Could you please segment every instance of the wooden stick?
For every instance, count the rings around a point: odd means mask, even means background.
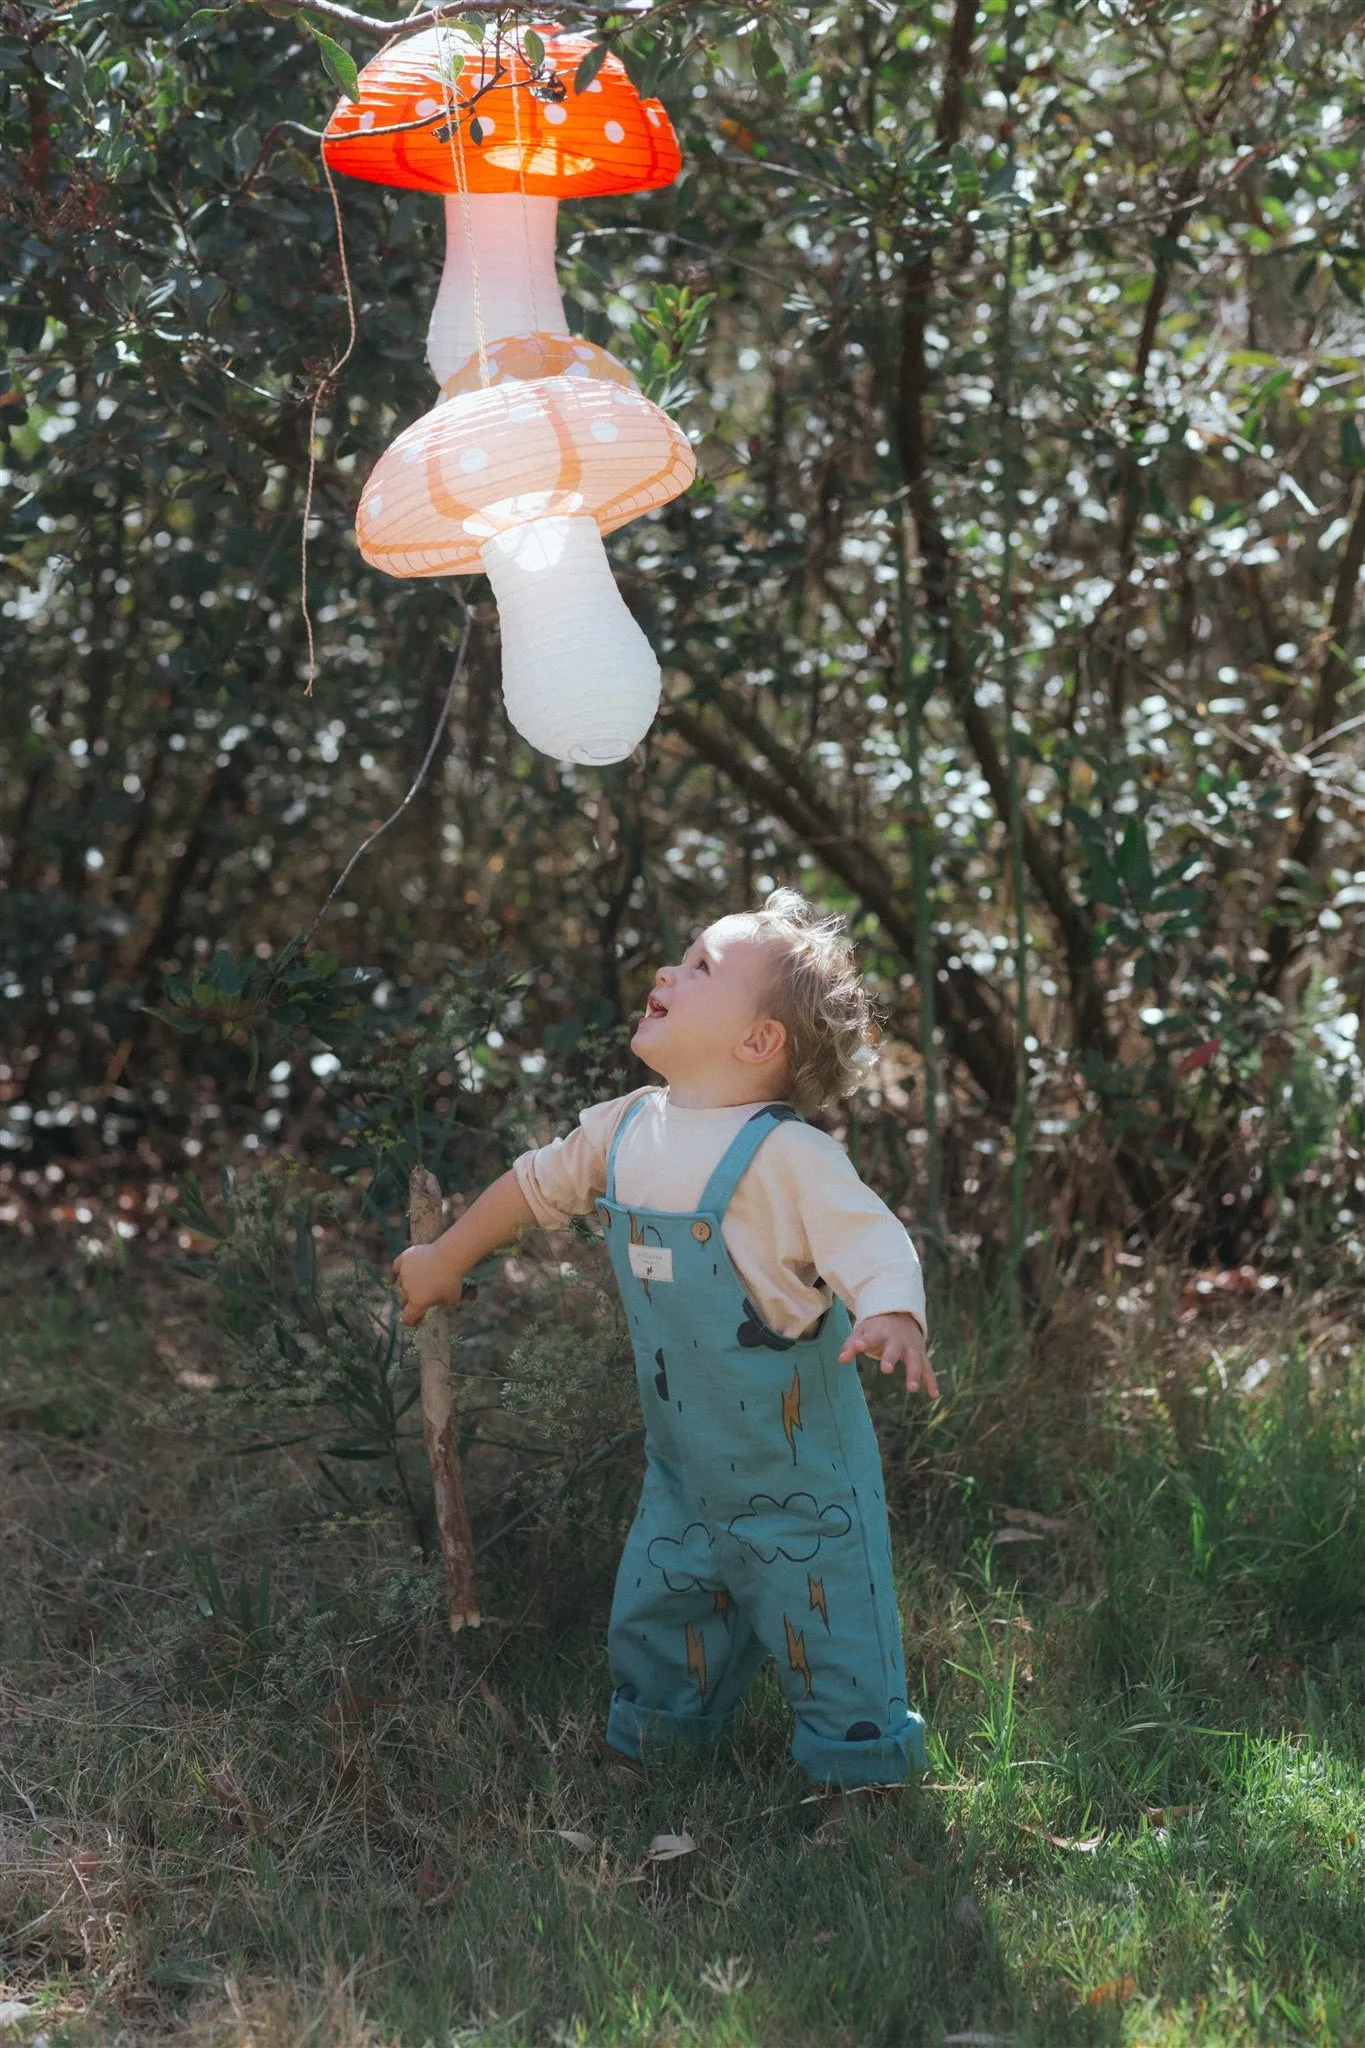
[[[424,1434],[434,1487],[435,1511],[448,1594],[448,1618],[452,1633],[482,1624],[475,1578],[475,1556],[452,1413],[450,1310],[442,1305],[428,1310],[417,1330]],[[442,1203],[439,1184],[429,1169],[417,1164],[410,1171],[410,1234],[413,1244],[433,1242],[442,1232]]]

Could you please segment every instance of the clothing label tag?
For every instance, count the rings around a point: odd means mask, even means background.
[[[632,1242],[628,1247],[630,1268],[633,1274],[645,1281],[673,1282],[673,1253],[670,1247],[648,1245]]]

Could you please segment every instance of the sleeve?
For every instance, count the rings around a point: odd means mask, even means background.
[[[521,1190],[540,1228],[563,1227],[573,1216],[590,1212],[596,1198],[605,1192],[607,1161],[611,1143],[623,1115],[634,1101],[657,1090],[646,1087],[606,1102],[595,1104],[581,1112],[577,1127],[563,1137],[521,1154],[512,1164]]]
[[[792,1126],[805,1143],[790,1146],[791,1167],[798,1175],[798,1200],[803,1229],[816,1270],[850,1310],[856,1320],[879,1314],[908,1311],[927,1332],[926,1298],[920,1259],[905,1227],[879,1196],[862,1182],[843,1148],[830,1137]]]

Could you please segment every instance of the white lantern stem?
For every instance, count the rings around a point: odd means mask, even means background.
[[[481,554],[496,597],[501,627],[503,694],[510,722],[534,746],[557,760],[593,766],[623,760],[643,740],[658,709],[661,667],[643,631],[629,611],[616,584],[594,519],[581,516],[536,519],[486,541]]]
[[[478,350],[474,276],[477,268],[483,334],[490,343],[504,336],[540,332],[569,333],[556,275],[555,252],[558,203],[554,198],[470,193],[445,196],[446,254],[443,273],[427,333],[427,358],[434,377],[441,385]]]

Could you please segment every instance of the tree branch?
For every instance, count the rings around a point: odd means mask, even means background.
[[[1008,777],[990,721],[975,698],[972,665],[955,605],[953,550],[939,520],[929,468],[929,433],[926,404],[929,382],[925,333],[934,274],[932,251],[917,244],[906,262],[901,326],[897,418],[900,459],[918,542],[925,607],[935,634],[942,682],[961,720],[1001,819],[1009,815]],[[1025,864],[1064,939],[1078,1040],[1107,1058],[1112,1047],[1093,964],[1091,917],[1072,897],[1063,871],[1031,817],[1024,818]],[[960,133],[977,11],[975,0],[956,0],[936,131],[939,148],[950,149]]]
[[[248,0],[248,4],[267,7],[271,13],[303,14],[381,40],[412,34],[442,22],[454,22],[464,17],[516,13],[527,14],[533,21],[541,19],[545,10],[533,0],[461,0],[459,5],[437,5],[395,21],[381,21],[341,4],[339,0]],[[596,18],[622,14],[623,7],[593,4],[593,0],[565,0],[564,12]],[[680,4],[680,0],[664,0],[661,5],[637,14],[631,9],[632,26],[648,24],[654,17]]]
[[[1337,708],[1341,692],[1352,676],[1347,650],[1355,592],[1365,558],[1365,477],[1357,485],[1354,513],[1341,558],[1326,633],[1326,647],[1319,673],[1306,752],[1329,734],[1337,722]],[[1323,834],[1320,807],[1322,793],[1318,777],[1310,773],[1302,778],[1295,798],[1300,824],[1287,856],[1287,861],[1311,872],[1321,850]],[[1285,883],[1281,882],[1274,899],[1283,920],[1273,925],[1267,944],[1269,959],[1261,977],[1261,986],[1272,993],[1277,989],[1290,962],[1300,930],[1286,915]]]

